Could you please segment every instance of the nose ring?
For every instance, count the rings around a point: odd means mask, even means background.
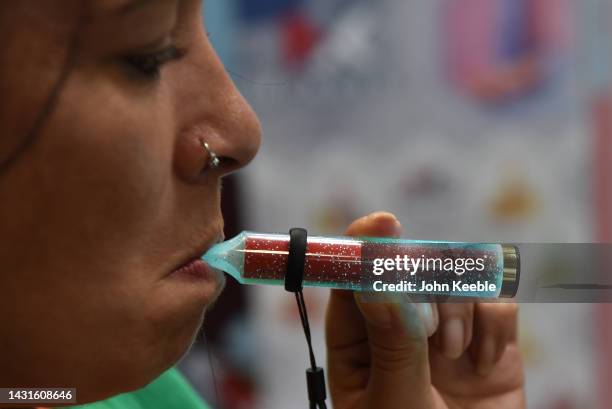
[[[201,143],[202,147],[206,152],[208,156],[208,160],[207,165],[208,168],[217,168],[220,164],[220,160],[217,155],[211,149],[208,143],[201,140]]]

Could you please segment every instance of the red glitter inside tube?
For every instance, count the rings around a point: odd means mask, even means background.
[[[307,242],[303,282],[304,287],[322,287],[369,291],[397,291],[413,293],[493,298],[500,297],[513,297],[517,292],[519,271],[519,257],[517,247],[498,244],[439,242],[378,238],[362,238],[309,236]],[[203,258],[213,267],[226,272],[243,284],[284,285],[289,249],[289,235],[244,232],[234,238],[214,246]]]
[[[304,280],[308,282],[320,282],[337,279],[350,281],[358,284],[361,276],[361,242],[357,241],[343,240],[340,244],[333,240],[320,237],[313,237],[308,240],[304,271]],[[247,236],[245,248],[244,271],[244,278],[250,278],[255,279],[260,278],[278,280],[284,280],[287,264],[289,245],[289,237],[280,235],[268,236]]]

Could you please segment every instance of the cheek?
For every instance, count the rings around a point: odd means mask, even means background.
[[[11,185],[6,188],[12,193],[12,205],[5,201],[0,208],[18,217],[13,229],[0,228],[4,235],[13,230],[14,256],[0,250],[0,261],[13,258],[19,278],[2,278],[3,287],[14,288],[14,294],[26,294],[38,303],[18,303],[20,314],[31,318],[39,314],[39,306],[44,304],[48,315],[56,317],[54,321],[36,328],[13,328],[8,339],[40,339],[41,334],[64,331],[55,336],[59,353],[50,353],[47,346],[29,345],[48,358],[60,377],[64,363],[52,361],[63,356],[74,357],[81,372],[92,371],[109,376],[110,384],[117,368],[125,371],[124,384],[133,384],[156,374],[179,358],[189,345],[202,318],[202,305],[165,305],[160,301],[171,300],[168,293],[155,288],[152,272],[141,263],[152,251],[147,238],[160,236],[160,231],[171,226],[179,202],[172,172],[174,136],[172,112],[162,94],[154,98],[129,99],[114,89],[111,84],[89,82],[75,74],[65,89],[57,106],[35,144],[12,173]],[[92,350],[100,356],[84,364],[77,357],[90,356]],[[23,350],[16,344],[14,351]]]
[[[72,179],[78,189],[85,189],[88,193],[111,194],[115,206],[124,206],[124,210],[133,212],[133,208],[142,206],[146,201],[163,194],[165,185],[170,178],[174,139],[173,124],[169,100],[161,96],[154,98],[130,98],[119,93],[109,84],[101,83],[98,89],[75,76],[61,98],[67,103],[62,103],[45,130],[50,141],[44,149],[50,154],[63,159],[62,166],[57,169],[65,178],[78,171],[79,176]]]
[[[113,88],[112,84],[89,82],[75,74],[61,96],[61,101],[40,138],[39,157],[47,159],[38,160],[37,184],[45,198],[45,214],[53,216],[43,223],[55,223],[48,228],[52,231],[64,231],[67,241],[66,245],[72,254],[91,260],[91,251],[93,247],[100,257],[106,257],[106,263],[116,259],[135,260],[134,248],[138,248],[149,227],[158,215],[166,213],[173,201],[172,168],[173,132],[171,128],[173,120],[161,97],[136,100],[127,98]],[[70,243],[70,238],[78,238],[78,243]],[[86,253],[78,255],[79,249]],[[132,257],[121,257],[129,253]]]

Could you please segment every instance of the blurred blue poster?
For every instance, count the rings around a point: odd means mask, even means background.
[[[275,18],[300,6],[306,1],[304,0],[239,0],[240,10],[240,14],[243,19],[248,22],[255,22],[267,19]]]
[[[232,1],[223,0],[225,1],[215,1],[205,2],[204,9],[204,19],[206,29],[210,36],[211,42],[220,58],[226,66],[231,67],[234,63],[233,59],[236,52],[237,31],[238,27],[236,23],[236,3]]]

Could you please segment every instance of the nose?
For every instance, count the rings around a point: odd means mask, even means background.
[[[176,116],[180,125],[174,161],[176,170],[181,177],[192,182],[200,180],[205,171],[215,172],[221,177],[245,166],[254,158],[261,144],[261,125],[254,111],[237,89],[202,31],[198,45],[194,44],[182,63],[176,65],[174,88],[177,89],[176,104]],[[202,147],[205,141],[219,159],[219,165],[213,169],[207,166],[210,156]]]

